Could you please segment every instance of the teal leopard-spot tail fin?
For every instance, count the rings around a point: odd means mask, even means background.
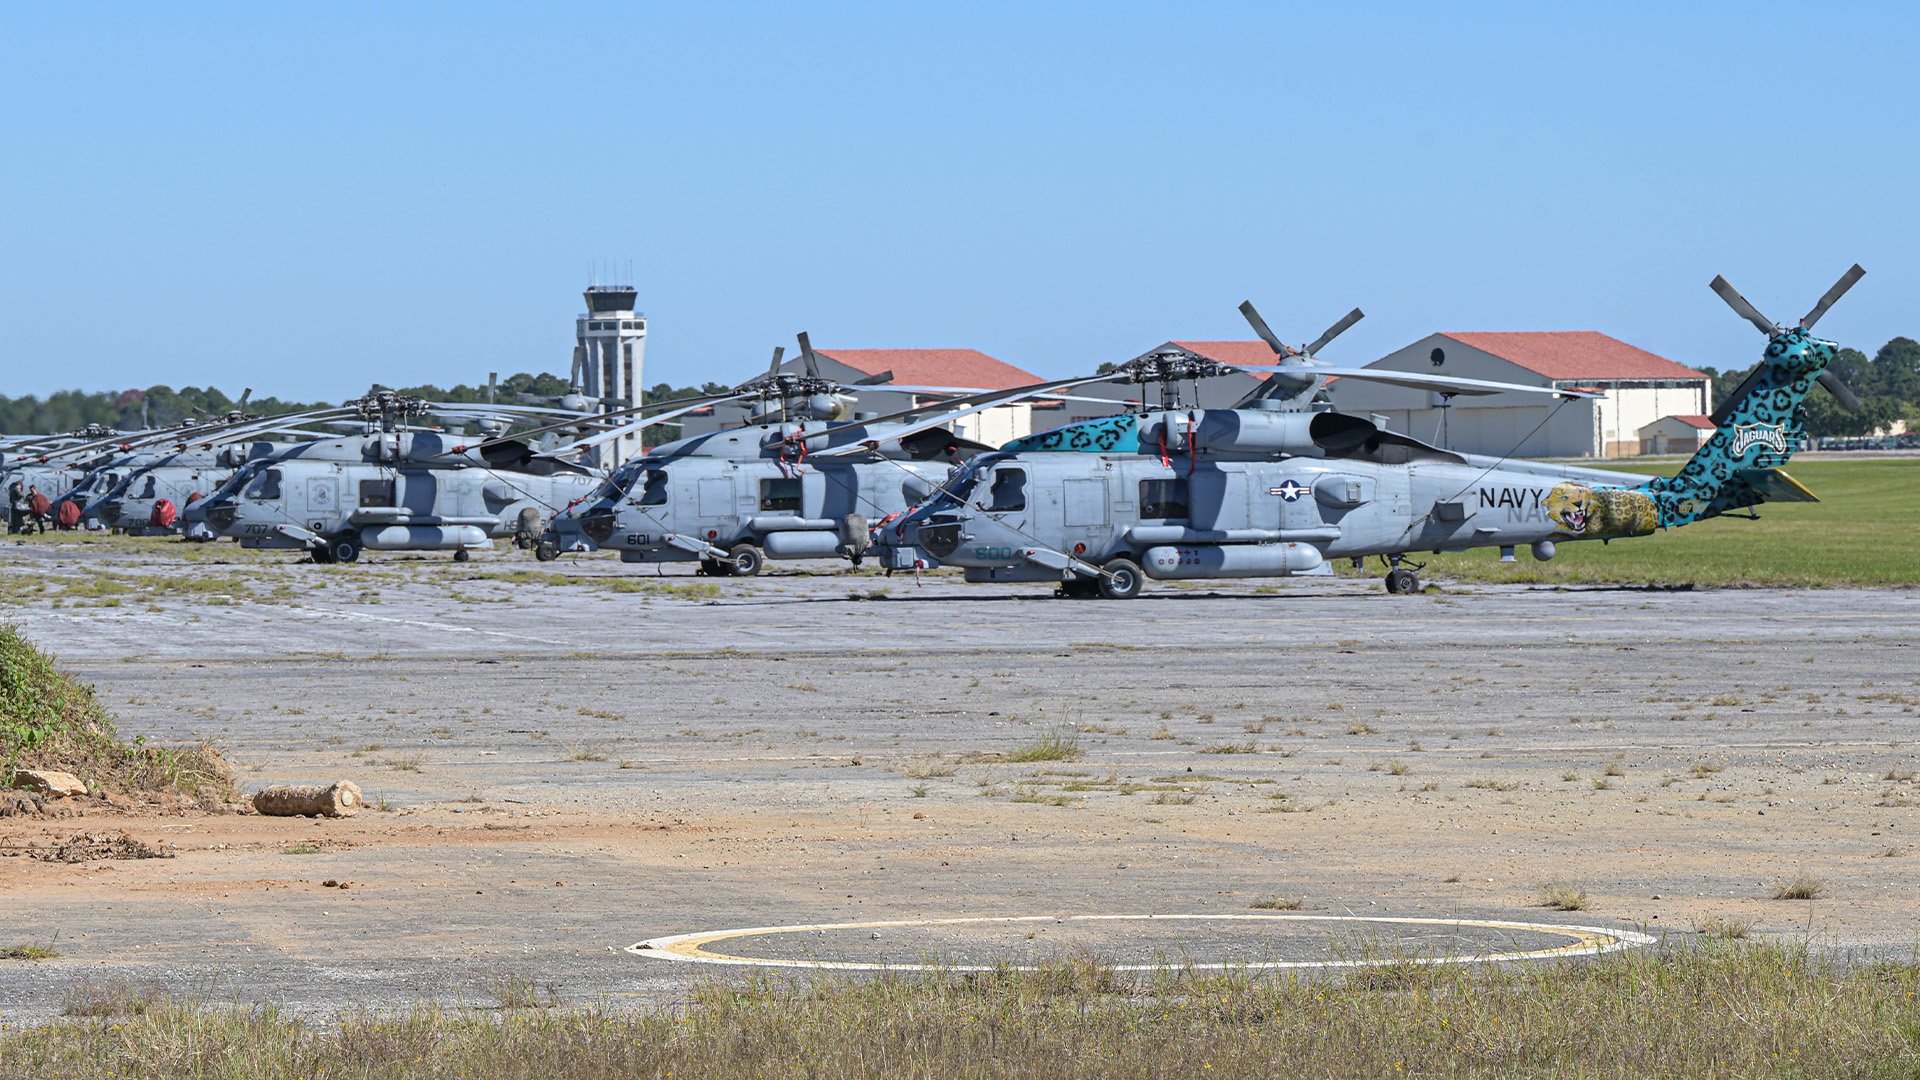
[[[1805,328],[1795,327],[1772,336],[1763,361],[1715,415],[1719,427],[1676,476],[1654,480],[1642,486],[1655,500],[1661,528],[1675,527],[1768,501],[1815,501],[1810,492],[1780,470],[1806,439],[1802,405],[1820,375],[1837,354],[1837,344],[1813,337]]]
[[[1709,285],[1734,311],[1769,338],[1764,358],[1712,416],[1717,430],[1675,477],[1653,480],[1639,488],[1654,500],[1660,528],[1675,527],[1768,501],[1817,501],[1812,494],[1780,469],[1806,440],[1803,404],[1817,382],[1826,388],[1849,411],[1859,411],[1859,400],[1827,369],[1839,352],[1835,342],[1812,337],[1811,328],[1866,272],[1856,263],[1823,295],[1797,325],[1786,330],[1763,315],[1721,276]]]

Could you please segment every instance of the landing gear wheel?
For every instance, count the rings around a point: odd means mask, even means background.
[[[765,555],[760,548],[750,543],[742,543],[732,548],[729,554],[733,575],[748,577],[759,575],[764,565]]]
[[[1062,582],[1054,595],[1059,598],[1078,599],[1090,599],[1098,595],[1099,583],[1097,578],[1076,577]]]
[[[326,549],[327,561],[341,563],[354,563],[359,558],[362,548],[358,541],[350,537],[340,537],[329,541]]]
[[[556,544],[550,541],[541,541],[534,547],[534,555],[537,561],[548,562],[556,560],[559,554],[559,550]]]
[[[1412,570],[1401,568],[1395,568],[1386,575],[1385,582],[1386,589],[1390,594],[1403,595],[1416,593],[1422,588],[1417,574]]]
[[[1130,559],[1116,558],[1104,564],[1096,585],[1097,595],[1105,599],[1131,599],[1139,594],[1145,581],[1141,567]]]
[[[453,557],[453,561],[457,563],[465,563],[470,561],[471,557],[471,552],[467,549],[461,548],[455,550]]]

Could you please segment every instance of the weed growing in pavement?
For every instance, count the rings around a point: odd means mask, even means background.
[[[1589,897],[1583,887],[1556,878],[1547,882],[1540,887],[1537,903],[1541,906],[1561,911],[1580,911],[1587,910],[1589,906]]]

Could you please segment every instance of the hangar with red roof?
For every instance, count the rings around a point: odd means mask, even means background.
[[[1599,392],[1598,399],[1553,400],[1525,394],[1457,395],[1448,400],[1432,393],[1346,379],[1330,390],[1335,403],[1343,412],[1374,416],[1391,429],[1459,452],[1524,457],[1620,457],[1654,451],[1643,445],[1643,430],[1653,428],[1665,436],[1664,418],[1705,416],[1713,410],[1709,375],[1595,330],[1565,331],[1446,332],[1432,334],[1371,363],[1368,367]]]

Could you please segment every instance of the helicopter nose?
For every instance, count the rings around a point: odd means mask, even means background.
[[[100,505],[92,516],[96,517],[111,526],[118,522],[122,514],[122,504],[117,501],[110,501]]]
[[[237,508],[233,503],[225,501],[219,501],[207,507],[205,511],[206,520],[213,526],[218,529],[224,530],[232,527],[237,519]]]
[[[939,515],[921,524],[915,531],[915,544],[942,561],[948,560],[964,540],[965,520],[957,515]]]
[[[615,527],[615,513],[610,509],[604,510],[596,509],[582,516],[580,522],[581,531],[596,544],[604,544],[612,537]]]

